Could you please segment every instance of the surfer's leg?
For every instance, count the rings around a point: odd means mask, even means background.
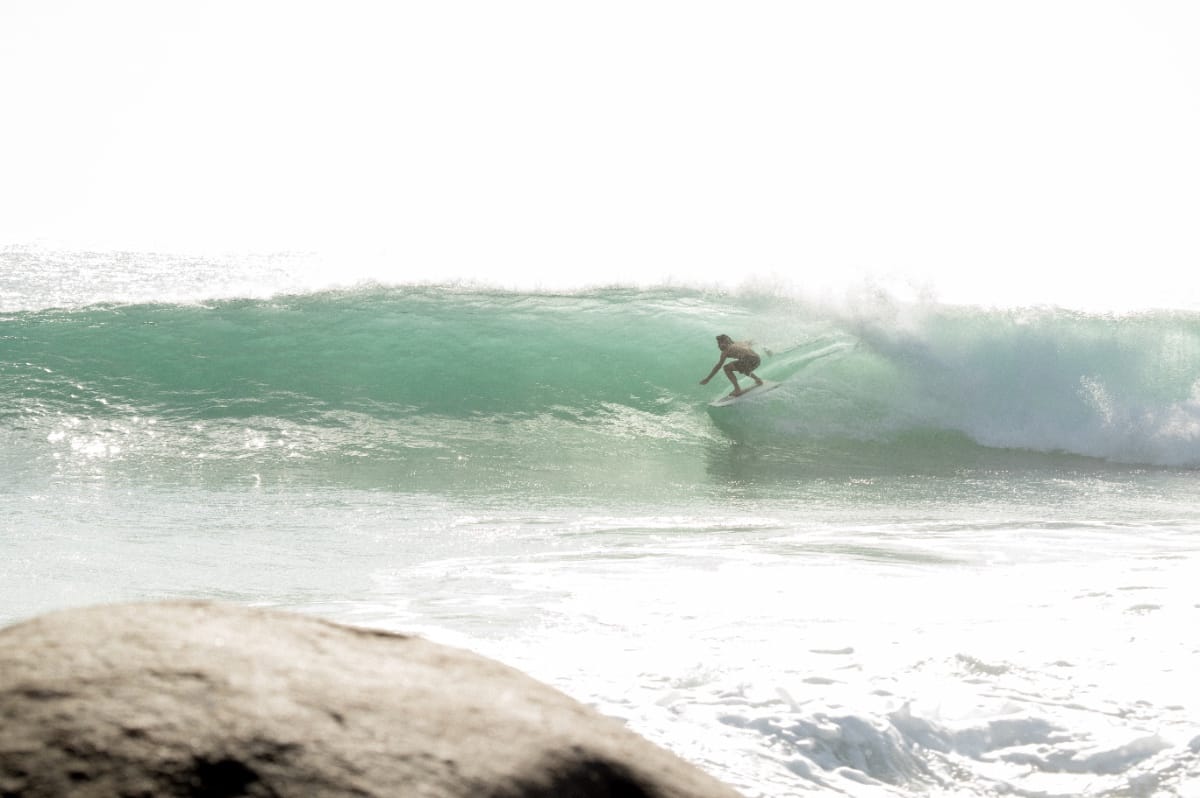
[[[761,363],[760,357],[751,357],[739,361],[741,373],[745,374],[755,380],[756,385],[761,386],[764,382],[754,372]]]
[[[739,385],[735,372],[736,362],[731,362],[724,367],[724,371],[727,377],[735,388],[731,395],[736,396],[740,395],[742,391]]]

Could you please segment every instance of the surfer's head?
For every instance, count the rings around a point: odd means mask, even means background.
[[[716,336],[716,340],[719,348],[723,350],[734,341],[727,334],[721,334]]]

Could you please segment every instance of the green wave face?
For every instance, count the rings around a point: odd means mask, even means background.
[[[365,410],[383,415],[430,414],[461,417],[481,413],[529,413],[555,406],[586,407],[613,400],[652,407],[662,396],[682,387],[716,349],[701,353],[709,328],[702,319],[667,312],[652,300],[626,304],[627,295],[544,296],[399,290],[321,294],[265,301],[231,301],[199,306],[158,305],[105,307],[9,315],[5,368],[18,375],[22,366],[29,369],[20,392],[29,401],[83,391],[89,398],[187,417],[255,415],[304,416],[330,409]]]
[[[948,470],[989,458],[1037,463],[1052,455],[1192,468],[1200,462],[1200,321],[1185,313],[1109,318],[1050,311],[1003,312],[974,309],[872,307],[848,313],[772,296],[735,296],[687,290],[602,290],[566,295],[466,291],[448,288],[373,288],[273,298],[188,304],[106,305],[0,314],[0,415],[7,454],[0,465],[17,478],[43,478],[76,471],[153,480],[298,478],[412,489],[648,491],[666,494],[696,485],[796,479],[916,467]],[[759,375],[783,384],[769,395],[717,409],[706,403],[730,389],[721,374],[704,388],[697,384],[720,356],[713,337],[721,331],[752,342],[765,357]]]

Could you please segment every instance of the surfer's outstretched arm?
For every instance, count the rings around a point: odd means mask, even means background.
[[[723,354],[721,358],[706,377],[700,381],[701,386],[707,384],[712,377],[716,374],[726,360],[727,356]]]

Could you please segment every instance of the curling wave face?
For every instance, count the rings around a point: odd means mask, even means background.
[[[1197,467],[1200,462],[1200,316],[1175,311],[1109,318],[1045,309],[1008,311],[880,303],[848,310],[775,295],[616,288],[561,294],[377,286],[263,298],[18,310],[0,315],[0,415],[13,469],[30,460],[54,471],[77,468],[163,479],[220,478],[249,467],[294,477],[310,474],[398,488],[453,487],[655,490],[733,474],[810,476],[822,468],[952,468],[991,457],[1035,466],[1047,457],[1075,456],[1131,464]],[[719,355],[712,337],[721,331],[752,340],[765,359],[759,375],[782,383],[782,389],[729,408],[706,407],[727,385],[696,385]]]

